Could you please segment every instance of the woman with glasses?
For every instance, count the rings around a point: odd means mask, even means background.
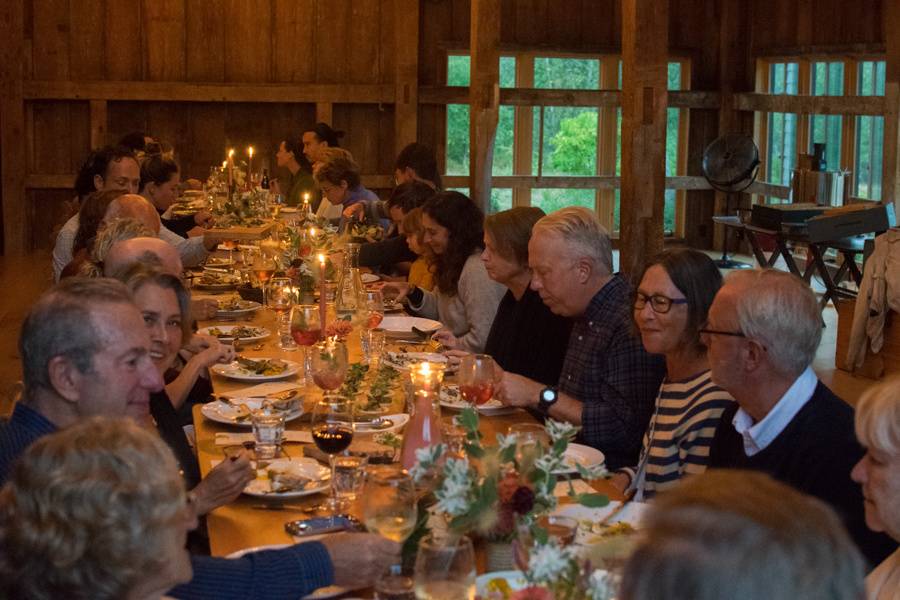
[[[653,259],[644,271],[635,295],[633,317],[645,349],[650,353],[664,355],[666,363],[666,376],[659,390],[654,410],[644,440],[638,464],[621,470],[611,480],[622,492],[633,492],[639,501],[676,484],[683,475],[703,472],[708,462],[709,447],[722,413],[733,401],[729,394],[714,384],[711,379],[705,344],[701,338],[701,331],[706,321],[709,308],[722,282],[722,276],[710,258],[704,253],[690,249],[677,249],[663,252]]]

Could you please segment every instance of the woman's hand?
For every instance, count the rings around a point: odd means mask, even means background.
[[[347,219],[357,218],[361,220],[364,216],[365,206],[363,202],[359,202],[344,209],[342,215]]]
[[[613,474],[611,478],[608,481],[615,489],[624,494],[631,483],[631,477],[627,473],[619,471]]]
[[[396,302],[400,302],[405,299],[410,291],[411,287],[407,282],[391,282],[384,285],[382,289],[382,294],[386,299],[393,298]]]
[[[198,353],[191,360],[196,362],[204,368],[208,368],[213,365],[221,363],[226,364],[232,362],[235,356],[235,352],[233,346],[223,344],[217,340],[213,340],[209,346]]]
[[[239,496],[248,483],[256,477],[247,454],[243,453],[233,459],[227,458],[213,468],[193,490],[197,498],[197,511],[200,515],[205,514],[215,508],[232,502]]]
[[[443,328],[434,333],[432,337],[435,340],[445,347],[451,350],[457,350],[460,346],[459,340],[449,329]]]
[[[443,352],[443,353],[448,359],[450,366],[455,366],[460,364],[462,358],[470,353],[463,350],[454,349]]]
[[[214,224],[215,220],[213,216],[209,211],[201,210],[194,215],[194,220],[197,226],[205,228],[210,228]]]

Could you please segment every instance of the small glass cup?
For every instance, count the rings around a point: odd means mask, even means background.
[[[436,539],[433,535],[423,538],[420,542],[414,570],[414,585],[417,598],[475,598],[475,557],[471,540],[464,536],[454,539]]]
[[[365,483],[368,460],[366,456],[344,455],[338,455],[334,457],[335,473],[334,488],[337,499],[341,502],[352,502],[359,496]]]
[[[516,423],[509,427],[508,434],[516,436],[516,460],[522,472],[527,472],[538,458],[548,450],[550,443],[550,439],[543,425],[536,423]]]
[[[407,573],[403,573],[396,565],[380,575],[375,583],[374,590],[374,600],[416,600],[413,578]]]
[[[363,354],[365,363],[369,365],[371,372],[379,368],[385,347],[385,331],[381,329],[366,329],[364,328],[360,330],[361,347]]]
[[[261,408],[252,412],[251,417],[255,443],[255,450],[257,458],[261,460],[267,460],[275,458],[282,443],[285,425],[284,414],[270,405],[265,405]]]
[[[467,439],[467,433],[465,429],[458,424],[455,417],[448,417],[441,420],[443,443],[447,446],[449,453],[453,456],[461,458],[465,456],[465,446]]]

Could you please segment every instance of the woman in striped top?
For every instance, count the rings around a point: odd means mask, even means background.
[[[652,260],[643,273],[634,301],[634,322],[640,333],[644,347],[649,353],[665,355],[667,374],[661,386],[644,440],[639,462],[634,467],[621,470],[613,476],[613,484],[624,492],[633,490],[636,499],[641,500],[672,486],[684,475],[704,472],[708,463],[709,447],[722,413],[734,399],[711,381],[705,346],[700,332],[707,318],[707,312],[723,279],[713,261],[704,253],[690,249],[665,250]]]

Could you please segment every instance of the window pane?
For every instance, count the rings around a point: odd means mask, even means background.
[[[468,86],[470,82],[470,57],[467,55],[450,55],[448,58],[448,69],[447,86]]]
[[[500,79],[499,81],[500,87],[509,88],[515,87],[516,83],[516,61],[515,57],[504,56],[500,58]]]
[[[668,77],[667,86],[668,90],[681,90],[681,62],[670,62],[668,65]]]
[[[549,106],[543,109],[544,130],[543,135],[543,158],[542,171],[543,175],[591,176],[596,175],[598,110],[589,108]],[[532,165],[534,174],[538,172],[538,149],[540,145],[540,121],[541,109],[534,110],[533,158]]]
[[[884,131],[884,118],[873,116],[857,116],[856,121],[856,138],[854,142],[856,153],[853,175],[853,196],[880,201],[882,194],[883,139]],[[857,90],[860,95],[884,95],[885,61],[864,61],[859,64],[858,73]]]
[[[450,104],[447,108],[447,130],[446,175],[469,175],[469,106]]]
[[[491,201],[489,209],[489,213],[496,213],[504,210],[508,210],[512,208],[512,188],[492,188],[491,193]]]
[[[492,172],[493,175],[513,175],[513,169],[514,137],[514,123],[515,111],[513,106],[501,106],[499,110],[499,119],[495,139]]]
[[[531,205],[539,207],[548,213],[570,206],[582,206],[594,210],[595,208],[595,191],[591,189],[533,189],[531,193]]]
[[[814,148],[813,144],[822,143],[826,145],[825,153],[826,165],[827,170],[836,170],[840,168],[842,124],[842,117],[838,115],[811,115],[810,120],[810,128],[809,145],[807,152],[812,153]],[[812,80],[811,85],[812,96],[834,95],[843,95],[843,86],[844,66],[842,62],[814,62],[811,71]]]
[[[534,59],[534,80],[536,88],[569,89],[599,89],[599,75],[600,61],[596,59],[584,59],[539,57]]]

